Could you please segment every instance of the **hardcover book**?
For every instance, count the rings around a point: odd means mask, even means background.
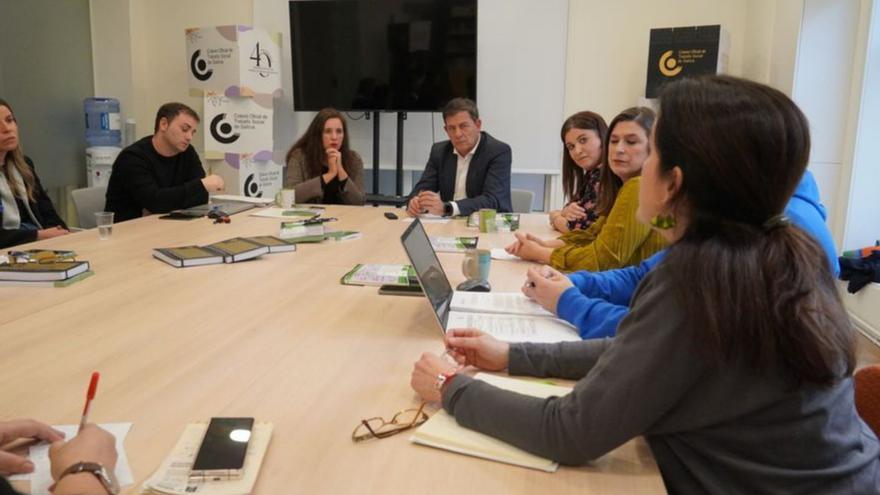
[[[204,265],[222,263],[224,262],[224,256],[218,252],[197,246],[182,246],[184,247],[164,248],[160,248],[154,249],[153,254],[154,257],[171,265],[177,267],[199,266]]]
[[[56,281],[65,280],[87,271],[91,268],[87,261],[56,261],[58,262],[46,263],[33,262],[23,263],[12,263],[0,265],[0,281]]]
[[[205,246],[204,248],[215,251],[221,254],[225,263],[231,263],[253,259],[269,252],[269,247],[251,242],[244,238],[239,237],[225,240]]]

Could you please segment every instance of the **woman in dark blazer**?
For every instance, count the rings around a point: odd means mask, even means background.
[[[17,122],[11,107],[5,100],[0,99],[0,175],[0,248],[51,238],[69,233],[65,224],[59,216],[37,177],[33,163],[23,152],[20,143]]]

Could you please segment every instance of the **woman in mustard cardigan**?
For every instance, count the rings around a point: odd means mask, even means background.
[[[517,240],[506,248],[508,252],[526,260],[544,263],[563,271],[589,270],[594,271],[613,269],[637,264],[665,246],[665,241],[651,228],[637,221],[634,214],[637,209],[641,169],[649,153],[649,138],[655,115],[651,109],[643,107],[632,107],[618,114],[611,122],[604,146],[606,165],[602,167],[597,207],[600,217],[588,229],[571,231],[554,240],[544,240],[530,234],[516,233]]]

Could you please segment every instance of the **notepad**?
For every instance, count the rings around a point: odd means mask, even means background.
[[[487,293],[454,291],[451,303],[451,310],[456,311],[533,316],[556,317],[553,313],[548,311],[535,301],[518,292],[491,292]]]
[[[460,426],[453,417],[441,409],[413,433],[409,440],[415,443],[500,462],[554,473],[558,468],[558,463],[532,454],[490,436]],[[570,388],[536,382],[497,376],[479,372],[474,378],[483,381],[500,388],[535,397],[544,398],[555,396],[563,396],[571,392]]]

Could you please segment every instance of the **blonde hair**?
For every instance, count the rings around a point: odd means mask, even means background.
[[[14,150],[7,152],[3,161],[2,166],[4,175],[13,193],[17,195],[23,185],[28,200],[31,202],[36,202],[35,189],[35,177],[30,167],[26,162],[24,153],[21,146],[20,136],[18,146]],[[11,172],[11,167],[15,167],[23,180],[24,184],[19,184],[13,180]],[[6,106],[15,121],[14,112],[10,105],[0,97],[0,106]]]

